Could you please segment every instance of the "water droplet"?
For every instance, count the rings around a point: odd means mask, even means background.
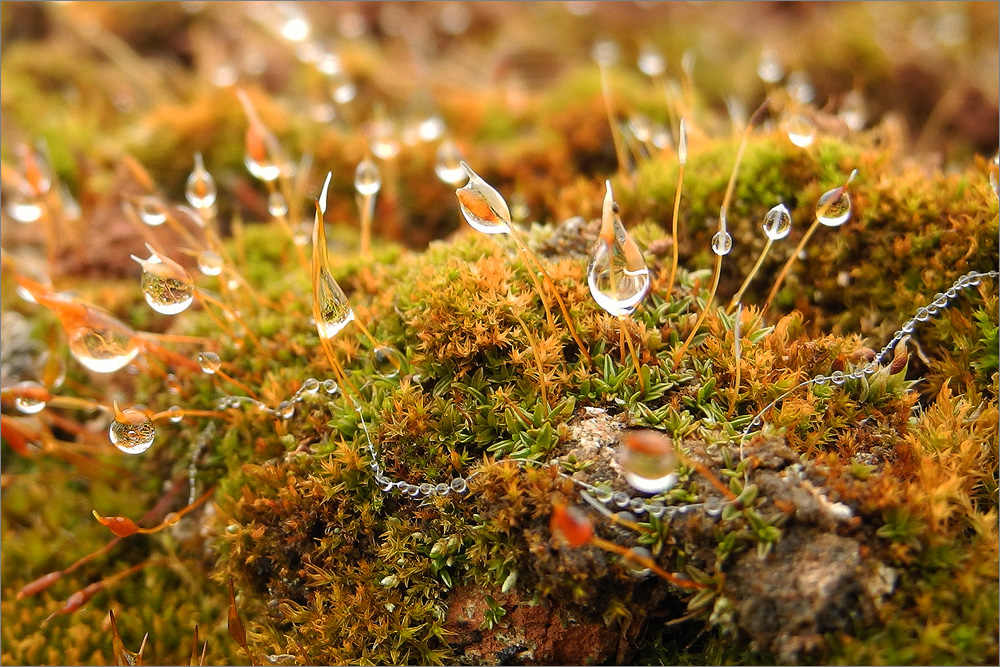
[[[461,477],[457,477],[452,479],[450,483],[451,490],[456,493],[464,493],[468,488],[467,483],[465,479]]]
[[[1000,181],[1000,152],[998,152],[991,161],[989,168],[989,181],[995,195],[996,196],[1000,197],[1000,191],[998,181]]]
[[[859,131],[864,128],[867,118],[866,106],[863,94],[859,90],[855,89],[848,92],[843,99],[838,116],[851,131]]]
[[[396,137],[396,130],[394,125],[390,120],[384,119],[372,123],[369,130],[371,139],[370,144],[372,152],[375,156],[383,160],[388,160],[393,158],[400,152],[400,144]]]
[[[613,496],[613,501],[618,507],[623,508],[628,506],[630,498],[627,493],[621,492],[616,492]]]
[[[399,351],[391,347],[385,346],[377,346],[372,350],[371,357],[372,365],[374,372],[384,378],[392,378],[398,375],[402,364],[402,356]]]
[[[420,122],[417,129],[417,133],[420,139],[425,142],[431,142],[436,140],[441,137],[445,129],[445,125],[443,119],[439,116],[433,115],[426,118]]]
[[[194,154],[195,165],[186,182],[185,193],[186,200],[195,208],[209,208],[214,204],[217,198],[217,190],[215,182],[210,173],[205,169],[201,152]]]
[[[239,89],[237,93],[249,122],[246,135],[245,144],[244,163],[248,170],[254,177],[266,182],[274,181],[286,170],[286,163],[283,156],[280,145],[275,137],[260,120],[248,95]]]
[[[197,257],[197,265],[201,273],[207,276],[217,276],[221,274],[224,266],[224,259],[217,253],[210,250],[204,250],[199,253]]]
[[[714,253],[720,256],[725,256],[732,250],[732,236],[726,231],[718,231],[713,237],[711,241],[711,248]]]
[[[450,488],[448,484],[444,483],[440,483],[436,485],[434,490],[436,494],[442,496],[446,495],[450,492]]]
[[[618,44],[611,40],[599,40],[592,46],[591,55],[594,61],[601,67],[609,67],[614,65],[618,62],[620,55],[620,48]]]
[[[930,315],[926,307],[921,307],[923,308],[918,309],[914,317],[917,321],[922,322],[928,321],[930,319]]]
[[[686,134],[685,121],[682,117],[679,122],[679,136],[677,153],[679,162],[682,166],[686,163],[687,155],[687,147]]]
[[[666,68],[666,64],[665,59],[660,51],[650,44],[646,44],[642,48],[639,53],[637,61],[638,68],[646,75],[652,77],[658,76],[664,72]]]
[[[606,193],[603,208],[601,233],[593,248],[588,268],[588,283],[592,296],[599,305],[612,315],[619,316],[631,314],[646,296],[650,286],[649,272],[642,254],[625,229],[617,212],[617,205],[613,200],[610,182],[606,182]]]
[[[203,373],[210,375],[214,375],[221,367],[221,360],[218,354],[211,352],[199,352],[197,359]]]
[[[38,358],[36,366],[38,376],[47,388],[52,389],[58,388],[64,383],[66,376],[66,365],[62,357],[54,352],[54,348],[42,352]]]
[[[151,308],[157,312],[166,315],[172,315],[182,312],[194,301],[194,282],[187,270],[172,260],[159,254],[147,243],[147,248],[151,254],[148,259],[142,259],[134,255],[130,256],[141,266],[143,271],[141,285],[145,299]]]
[[[6,198],[5,207],[8,214],[16,221],[20,223],[27,224],[33,223],[40,219],[44,211],[40,198],[26,192],[21,188],[17,188]]]
[[[280,418],[287,420],[292,418],[295,413],[295,404],[289,401],[282,401],[277,408],[277,413]]]
[[[155,429],[152,421],[146,413],[140,410],[133,408],[120,409],[117,403],[113,403],[115,416],[109,427],[109,436],[111,443],[124,453],[131,454],[139,454],[145,452],[153,443],[155,435]]]
[[[267,208],[270,215],[276,218],[283,217],[288,211],[288,205],[283,194],[276,190],[269,194],[267,202]]]
[[[509,209],[506,202],[497,190],[491,186],[477,174],[464,162],[459,163],[468,176],[469,182],[464,186],[456,190],[463,215],[472,227],[484,233],[491,234],[506,233],[510,231],[511,218]]]
[[[434,490],[431,484],[425,482],[419,485],[419,490],[420,494],[425,496],[430,494]]]
[[[301,393],[314,394],[318,392],[320,384],[319,381],[315,378],[307,378],[303,383],[300,389]]]
[[[167,213],[166,208],[163,203],[158,197],[152,196],[144,196],[139,199],[137,206],[137,213],[141,221],[148,226],[159,226],[165,223],[167,218]]]
[[[703,503],[704,508],[707,514],[711,516],[717,516],[721,513],[722,507],[721,499],[713,496],[706,499]]]
[[[805,73],[801,71],[794,71],[789,74],[786,89],[790,95],[802,104],[808,104],[813,101],[815,94],[815,90]]]
[[[444,139],[438,147],[436,154],[435,173],[444,183],[456,186],[467,179],[467,175],[461,163],[461,156],[455,143],[449,139]]]
[[[109,322],[96,326],[79,326],[68,332],[68,343],[70,352],[77,361],[90,370],[99,373],[111,373],[125,367],[137,356],[140,346],[135,334],[122,325]]]
[[[757,67],[757,75],[766,83],[776,83],[781,80],[784,75],[784,69],[779,60],[776,51],[772,49],[765,49],[761,54]]]
[[[334,380],[330,379],[323,380],[322,386],[323,390],[329,395],[336,395],[339,391],[339,386]]]
[[[594,492],[595,498],[602,503],[606,504],[611,501],[613,494],[612,490],[609,486],[603,485],[596,488]]]
[[[666,509],[662,502],[657,500],[650,503],[647,503],[646,508],[647,512],[652,516],[658,519],[662,517],[665,513]]]
[[[639,142],[646,143],[650,141],[652,137],[652,124],[649,118],[642,114],[636,114],[631,117],[628,122],[628,126],[634,136]]]
[[[374,161],[366,158],[359,163],[356,168],[354,184],[357,192],[364,196],[373,195],[377,193],[381,186],[381,176],[378,167]]]
[[[638,560],[634,558],[626,558],[623,563],[626,569],[632,577],[639,578],[645,577],[651,573],[651,569],[645,566]],[[652,555],[650,551],[644,547],[637,546],[630,549],[630,553],[640,558],[652,560]]]
[[[637,515],[645,513],[645,504],[643,500],[639,498],[631,498],[629,506],[630,510]]]
[[[26,381],[15,384],[12,388],[16,395],[14,401],[15,408],[22,413],[29,415],[36,414],[41,411],[46,407],[46,401],[41,398],[48,393],[42,385],[36,382],[30,381]]]
[[[814,127],[812,121],[806,116],[802,114],[797,114],[788,118],[784,124],[784,129],[790,141],[798,147],[805,148],[811,145],[814,141]]]
[[[846,377],[843,371],[838,370],[833,372],[830,376],[830,380],[836,385],[842,385],[846,381]]]
[[[180,406],[174,405],[169,407],[167,411],[169,416],[170,423],[180,423],[183,419],[183,412]]]
[[[649,429],[626,431],[621,440],[621,446],[618,453],[618,460],[623,470],[626,481],[635,489],[644,493],[659,493],[670,489],[676,484],[678,477],[676,472],[678,461],[672,440],[657,431]]]
[[[817,203],[816,214],[818,221],[822,224],[829,227],[839,227],[848,221],[852,212],[852,204],[848,189],[846,185],[829,190],[820,197]]]
[[[792,222],[790,214],[787,208],[782,204],[778,204],[771,209],[766,215],[763,222],[763,229],[767,237],[772,240],[779,240],[787,237],[790,232]]]
[[[357,93],[357,88],[353,82],[342,74],[331,78],[330,88],[333,101],[341,105],[346,104],[354,99]]]
[[[344,291],[332,276],[325,231],[325,226],[322,216],[332,173],[328,173],[318,204],[314,222],[313,235],[313,254],[312,272],[313,294],[313,313],[319,335],[324,339],[330,339],[356,318]]]

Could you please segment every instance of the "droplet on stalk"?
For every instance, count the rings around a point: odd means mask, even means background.
[[[817,220],[822,224],[829,227],[839,227],[848,221],[852,212],[852,203],[849,192],[849,186],[859,172],[855,168],[844,185],[832,189],[823,194],[817,202],[816,213]]]
[[[212,375],[219,371],[221,367],[221,360],[218,354],[211,352],[202,352],[198,354],[198,362],[202,372],[208,375]]]
[[[330,339],[355,319],[355,314],[345,294],[331,273],[323,216],[325,212],[328,189],[332,176],[332,172],[327,175],[317,206],[313,231],[313,269],[314,309],[317,329],[321,338]]]
[[[375,162],[365,157],[356,167],[354,184],[357,192],[364,196],[374,195],[380,190],[381,184],[381,177],[379,169]]]
[[[650,429],[628,431],[622,436],[618,459],[627,482],[635,489],[644,493],[659,493],[670,489],[676,484],[678,477],[676,470],[679,462],[673,441],[661,433]]]
[[[776,83],[782,79],[784,75],[784,69],[779,60],[776,51],[772,49],[765,49],[761,54],[757,67],[757,75],[766,83]]]
[[[199,253],[196,262],[201,273],[207,276],[217,276],[221,274],[224,266],[224,259],[217,253],[210,250],[204,250]]]
[[[151,245],[145,244],[151,255],[147,260],[134,255],[130,257],[141,266],[143,271],[141,284],[145,299],[152,309],[164,315],[173,315],[181,312],[190,306],[194,298],[194,282],[188,271],[176,262],[159,254]]]
[[[166,222],[167,218],[167,212],[166,207],[162,201],[157,197],[151,195],[142,197],[137,201],[136,211],[141,221],[145,224],[152,227],[160,226]]]
[[[562,503],[555,503],[550,520],[550,530],[554,539],[574,548],[586,545],[592,539],[594,532],[593,525],[583,511],[574,506],[568,506]]]
[[[109,428],[109,436],[111,443],[124,453],[131,454],[139,454],[145,452],[152,445],[155,435],[155,428],[151,419],[145,412],[134,408],[128,408],[121,410],[115,401],[113,407],[115,416]]]
[[[790,231],[792,223],[791,217],[787,208],[782,204],[778,204],[771,209],[766,215],[763,222],[763,229],[767,237],[771,240],[779,240],[787,237]]]
[[[815,133],[814,127],[812,122],[809,118],[802,114],[795,114],[787,119],[784,124],[785,131],[790,141],[795,145],[802,148],[806,148],[813,144]]]
[[[456,190],[462,213],[471,226],[481,232],[489,234],[509,233],[511,221],[510,211],[504,198],[491,186],[477,174],[463,160],[460,164],[468,176],[469,180],[465,186]]]
[[[23,414],[32,415],[42,411],[47,405],[45,398],[49,392],[39,383],[32,381],[23,381],[13,386],[12,388],[15,394],[14,403],[15,408]]]
[[[451,185],[457,185],[468,178],[462,163],[461,156],[455,143],[451,139],[446,139],[441,142],[436,153],[435,174],[445,183]]]
[[[186,182],[185,193],[185,198],[193,207],[201,209],[211,207],[217,199],[217,189],[214,179],[204,166],[202,155],[199,151],[194,157],[195,165]]]
[[[283,194],[279,191],[275,190],[269,194],[267,202],[267,208],[270,215],[276,218],[284,216],[288,211],[288,204]]]
[[[711,241],[711,246],[712,250],[716,255],[723,256],[727,255],[731,251],[732,245],[732,237],[727,231],[721,230],[714,235]]]
[[[606,195],[604,200],[601,233],[593,248],[588,268],[588,283],[591,293],[598,305],[614,316],[630,315],[646,296],[650,286],[649,272],[641,252],[625,229],[617,212],[617,205],[614,200],[609,180],[606,184]]]

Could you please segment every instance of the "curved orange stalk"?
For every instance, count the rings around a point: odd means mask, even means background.
[[[181,518],[208,500],[214,492],[216,487],[212,486],[204,493],[198,499],[176,512],[168,513],[159,525],[149,528],[139,528],[130,518],[118,516],[103,517],[93,510],[93,514],[100,523],[110,529],[117,537],[126,537],[136,534],[150,534],[158,532],[177,523]]]

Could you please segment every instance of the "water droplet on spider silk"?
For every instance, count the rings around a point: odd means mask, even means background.
[[[221,367],[221,360],[218,354],[211,352],[202,352],[198,354],[197,359],[203,373],[210,375],[215,374]]]
[[[779,60],[776,52],[772,49],[765,49],[761,54],[757,67],[757,75],[766,83],[776,83],[781,80],[784,75],[784,69]]]
[[[89,370],[100,373],[111,373],[119,370],[133,361],[140,349],[139,341],[135,334],[119,323],[109,321],[105,322],[99,320],[95,326],[80,325],[67,332],[69,350],[73,357]]]
[[[645,493],[658,493],[668,490],[674,486],[678,479],[678,459],[673,441],[658,431],[647,429],[626,431],[622,437],[618,458],[627,482],[638,491]]]
[[[323,339],[330,339],[356,318],[346,295],[333,276],[330,270],[330,263],[324,224],[322,214],[325,210],[327,193],[333,173],[328,173],[322,192],[318,200],[313,229],[313,256],[312,267],[313,313],[319,336]]]
[[[307,378],[303,383],[300,388],[300,392],[306,394],[314,394],[318,392],[320,385],[319,381],[315,378]]]
[[[372,350],[371,357],[372,365],[374,372],[384,378],[392,378],[398,376],[402,363],[402,356],[398,350],[388,346],[377,346]]]
[[[790,232],[792,222],[790,214],[784,204],[778,204],[771,209],[765,216],[763,223],[763,229],[767,237],[771,240],[779,240],[787,237]]]
[[[217,199],[217,189],[214,179],[209,172],[205,169],[201,152],[194,154],[195,165],[186,182],[185,193],[185,198],[193,207],[201,209],[211,207]]]
[[[817,220],[822,224],[829,227],[839,227],[848,221],[852,212],[852,204],[847,184],[828,190],[818,199],[816,210]],[[858,171],[855,169],[847,183],[849,184]]]
[[[44,211],[40,198],[27,192],[25,188],[16,188],[5,199],[5,209],[10,216],[16,221],[20,223],[29,224],[33,223],[40,219]]]
[[[15,384],[12,388],[15,394],[14,405],[17,410],[24,414],[31,415],[36,414],[41,411],[46,407],[46,401],[40,398],[48,393],[42,385],[36,382],[30,381],[26,381]]]
[[[148,415],[140,410],[133,408],[120,409],[117,403],[113,403],[115,416],[109,427],[109,436],[111,443],[124,453],[131,454],[140,454],[149,449],[155,439],[155,429],[152,421]]]
[[[438,177],[446,184],[456,186],[467,179],[467,175],[461,163],[461,156],[455,143],[449,139],[445,139],[439,145],[436,153],[435,172]]]
[[[721,230],[714,235],[711,241],[711,247],[713,252],[719,256],[725,256],[731,251],[733,242],[731,236],[727,231]]]
[[[334,380],[330,379],[325,379],[322,384],[323,391],[329,395],[336,395],[339,391],[339,386]]]
[[[464,161],[459,163],[470,179],[466,185],[456,190],[463,215],[472,227],[484,233],[490,234],[509,233],[511,221],[510,211],[506,202],[499,192],[491,186],[477,174]]]
[[[637,63],[639,70],[648,76],[652,77],[660,75],[665,71],[666,65],[665,59],[661,52],[651,45],[647,44],[643,46],[638,55]]]
[[[790,141],[798,147],[805,148],[813,144],[814,140],[814,127],[812,121],[804,115],[797,114],[790,117],[785,121],[784,126],[785,131]]]
[[[368,196],[376,194],[379,190],[382,182],[379,168],[374,161],[366,158],[357,165],[355,172],[355,178],[354,183],[356,191],[363,196]]]
[[[593,248],[588,268],[588,283],[592,296],[599,305],[612,315],[621,316],[631,314],[646,296],[650,286],[650,275],[641,251],[628,234],[617,213],[617,205],[613,200],[610,182],[606,182],[606,195],[604,200],[601,233]]]
[[[160,314],[173,315],[181,312],[191,305],[194,298],[194,282],[187,270],[169,258],[160,255],[147,243],[147,248],[151,254],[147,260],[134,255],[130,256],[143,268],[141,284],[145,299],[151,308]]]
[[[224,266],[224,260],[219,254],[211,250],[204,250],[199,253],[197,257],[197,265],[201,273],[207,276],[217,276],[221,274]]]
[[[267,201],[267,208],[270,215],[276,218],[283,217],[288,211],[288,204],[283,194],[276,190],[271,192]]]
[[[282,401],[277,408],[277,413],[280,418],[287,420],[292,418],[295,413],[295,405],[289,401]]]
[[[158,197],[152,196],[144,196],[139,199],[137,206],[137,213],[140,219],[144,224],[154,227],[159,226],[165,223],[167,218],[167,212],[163,203]]]

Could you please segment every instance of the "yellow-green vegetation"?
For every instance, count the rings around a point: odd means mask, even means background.
[[[290,207],[299,218],[267,213],[267,189],[244,174],[245,118],[232,88],[159,68],[126,49],[106,53],[187,83],[185,100],[159,98],[131,72],[123,89],[149,96],[141,124],[127,123],[102,141],[96,113],[32,113],[23,99],[47,100],[54,80],[112,86],[72,57],[80,45],[71,39],[37,59],[33,40],[5,47],[3,104],[19,133],[48,137],[54,178],[74,185],[86,225],[121,224],[122,234],[93,243],[59,235],[51,270],[55,288],[76,290],[54,306],[93,302],[153,337],[129,369],[98,377],[75,363],[53,311],[15,296],[15,281],[44,235],[5,241],[2,564],[2,663],[119,663],[109,610],[126,649],[136,652],[146,632],[145,663],[188,664],[195,634],[208,643],[206,664],[997,664],[998,528],[998,306],[997,271],[998,202],[986,159],[961,155],[946,171],[914,158],[893,120],[849,132],[830,111],[805,106],[817,126],[807,151],[791,143],[780,122],[794,98],[781,88],[746,146],[727,217],[734,250],[723,258],[720,296],[700,324],[715,258],[710,247],[738,146],[723,115],[713,110],[720,71],[697,89],[686,78],[667,94],[634,72],[610,77],[624,115],[640,112],[667,126],[681,114],[691,131],[679,219],[681,264],[673,291],[667,294],[678,154],[624,133],[630,164],[619,176],[596,67],[574,64],[566,76],[526,92],[440,93],[440,113],[479,174],[500,191],[554,284],[537,290],[535,270],[508,235],[479,235],[462,222],[453,188],[434,177],[435,142],[416,142],[384,161],[371,259],[359,255],[353,174],[371,143],[346,103],[328,127],[261,84],[243,88],[289,154],[311,153],[319,172],[333,171],[327,215],[332,278],[344,289],[356,319],[329,340],[335,370],[318,337],[300,217],[310,218],[318,179],[308,174]],[[195,271],[185,240],[124,221],[121,203],[153,194],[125,155],[136,155],[168,197],[180,197],[195,149],[218,179],[222,245],[196,223],[181,226],[225,257],[226,274],[197,276],[197,305],[170,319],[150,311],[128,253],[153,234],[157,249]],[[651,274],[649,295],[629,318],[611,317],[594,302],[586,277],[607,177]],[[676,453],[676,483],[655,494],[632,490],[617,452],[624,433],[640,427],[662,433]],[[855,170],[851,218],[840,228],[819,227],[768,310],[761,310],[774,277],[815,215],[818,198]],[[111,401],[155,414],[155,444],[140,456],[124,456],[106,441]],[[368,99],[404,104],[379,73],[389,58],[362,40],[345,45],[343,63]],[[779,202],[793,214],[792,236],[775,245],[736,313],[725,307],[764,245],[761,220]],[[553,536],[553,507],[578,507],[594,531],[572,545]],[[32,180],[4,127],[4,187]],[[116,538],[90,511],[162,530]],[[162,6],[170,32],[190,23],[197,50],[206,48],[198,17]],[[286,86],[306,99],[316,70],[288,66]],[[49,405],[32,415],[25,409],[24,379],[41,382]],[[59,134],[109,166],[92,175]],[[851,68],[874,57],[860,35],[850,35]],[[492,17],[476,6],[470,39],[481,39]],[[586,349],[581,351],[551,295],[556,289]],[[64,383],[38,357],[42,350],[67,364]],[[168,419],[172,406],[210,413]],[[583,44],[581,22],[569,26],[566,39]],[[876,356],[902,326],[909,337]],[[97,4],[125,27],[134,20]],[[210,500],[172,521],[204,493]],[[245,647],[233,614],[247,624]]]

